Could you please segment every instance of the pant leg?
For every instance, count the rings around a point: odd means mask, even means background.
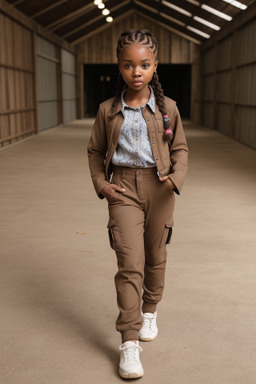
[[[149,180],[145,179],[145,184],[149,184],[145,191],[150,191],[146,198],[147,204],[146,208],[144,241],[145,247],[145,257],[144,282],[143,287],[144,291],[143,296],[143,304],[142,311],[154,313],[157,305],[160,301],[162,297],[164,288],[166,264],[167,253],[166,246],[171,240],[173,221],[173,214],[175,198],[174,193],[168,190],[168,185],[159,181],[157,176]]]
[[[112,182],[123,187],[126,189],[125,194],[117,193],[109,205],[109,224],[108,224],[111,246],[116,252],[118,267],[118,271],[115,277],[115,282],[119,312],[116,324],[116,328],[122,334],[122,342],[129,340],[138,339],[138,333],[142,324],[141,312],[142,294],[142,287],[144,276],[145,255],[144,248],[144,211],[138,203],[136,188],[136,180],[135,175],[126,175],[123,179],[121,175],[115,173]]]
[[[118,174],[114,175],[113,183],[127,189],[124,194],[117,193],[109,205],[109,213],[110,217],[109,224],[110,241],[113,248],[116,252],[118,263],[118,271],[115,277],[119,314],[116,325],[117,330],[121,332],[123,342],[132,339],[137,339],[142,322],[140,310],[141,306],[142,285],[144,289],[143,298],[143,312],[154,312],[157,304],[161,300],[163,292],[166,262],[166,244],[169,242],[173,223],[174,194],[169,191],[165,183],[160,182],[154,170],[142,170],[134,171],[130,170],[124,177]]]

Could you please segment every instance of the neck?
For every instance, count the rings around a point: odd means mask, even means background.
[[[134,107],[139,107],[145,105],[149,99],[151,93],[149,88],[147,86],[147,88],[137,92],[132,90],[129,87],[126,91],[124,96],[124,100],[127,105]]]

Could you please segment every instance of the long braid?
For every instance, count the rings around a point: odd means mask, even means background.
[[[158,43],[156,39],[153,34],[149,31],[145,29],[137,30],[131,29],[122,33],[119,38],[117,45],[116,52],[118,60],[119,60],[121,52],[131,44],[138,44],[146,47],[151,50],[157,61],[158,57]],[[155,72],[150,83],[153,89],[158,107],[163,117],[163,121],[165,132],[164,137],[167,141],[171,141],[173,134],[171,130],[169,129],[170,121],[166,111],[166,109],[163,90],[158,78],[158,76]],[[112,106],[111,112],[113,113],[115,109],[117,104],[120,100],[122,92],[126,85],[120,73],[119,75],[115,97]]]
[[[164,136],[165,140],[170,141],[172,140],[173,136],[173,134],[170,128],[170,120],[167,113],[164,98],[164,93],[160,82],[157,73],[155,72],[151,81],[150,84],[152,86],[155,96],[156,102],[163,117],[163,121],[165,132]]]

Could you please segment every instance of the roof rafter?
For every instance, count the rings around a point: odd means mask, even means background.
[[[85,23],[84,24],[84,20],[82,20],[82,24],[80,24],[80,26],[76,19],[76,21],[77,27],[73,28],[70,27],[69,32],[61,36],[65,39],[77,32],[78,32],[92,24],[96,22],[101,21],[105,24],[105,19],[106,18],[102,17],[101,11],[100,14],[97,9],[95,9],[90,13],[88,15],[88,19],[90,20]],[[114,18],[114,12],[122,7],[129,4],[131,0],[124,0],[114,7],[111,8],[111,14]],[[112,0],[112,4],[116,4],[116,0]]]
[[[211,28],[207,27],[208,26],[202,24],[195,20],[194,20],[192,16],[191,17],[181,13],[174,9],[167,6],[160,2],[158,2],[154,0],[147,0],[146,4],[146,7],[145,6],[144,2],[140,0],[134,0],[134,3],[136,3],[146,8],[147,8],[147,6],[151,6],[152,8],[156,8],[159,14],[163,13],[164,14],[170,16],[173,20],[177,20],[177,24],[181,25],[183,22],[183,26],[186,27],[187,25],[195,28],[202,31],[203,32],[208,33]]]
[[[203,9],[203,5],[208,6],[232,18],[234,18],[244,11],[225,1],[221,0],[124,0],[118,1],[114,0],[103,0],[104,4],[110,11],[110,15],[114,18],[120,18],[132,12],[136,12],[161,25],[168,29],[170,29],[190,40],[198,43],[207,41],[207,38],[215,36],[217,30],[229,25],[229,21],[217,14],[213,14],[210,9]],[[108,28],[110,24],[106,23],[106,17],[103,16],[101,10],[94,5],[93,0],[0,0],[2,2],[10,5],[30,18],[31,22],[36,22],[48,31],[52,31],[57,36],[73,44],[84,37],[92,34],[96,31],[104,28]],[[240,0],[249,8],[256,3],[256,0]]]
[[[71,36],[70,36],[66,39],[71,43],[76,44],[78,40],[82,40],[84,35],[92,32],[105,25],[106,25],[105,19],[104,18],[100,18],[97,22],[92,23],[88,26],[83,26],[83,28],[78,31]],[[121,6],[117,6],[117,9],[113,11],[114,10],[111,10],[111,14],[115,21],[118,17],[125,15],[129,12],[131,11],[130,5],[130,1],[128,0],[124,2],[123,2]]]
[[[51,23],[46,26],[47,28],[53,31],[61,27],[62,27],[69,22],[82,15],[95,8],[95,6],[91,1],[90,3],[80,8],[73,12],[58,19]]]
[[[32,15],[31,16],[32,19],[34,19],[41,15],[46,13],[54,8],[55,8],[63,4],[64,3],[68,2],[70,0],[60,0],[51,5],[46,7]]]
[[[216,16],[210,13],[203,9],[199,6],[193,4],[185,0],[164,0],[179,7],[180,8],[184,9],[189,12],[194,16],[198,16],[208,21],[216,24],[220,26],[223,25],[223,20],[225,24],[224,20],[218,17],[217,18],[217,23],[216,20]],[[202,1],[199,3],[203,3]]]
[[[173,28],[193,38],[202,42],[204,39],[203,37],[191,31],[186,29],[186,28],[175,23],[170,20],[168,20],[168,25],[169,25]],[[134,6],[134,9],[146,14],[154,19],[158,20],[159,21],[164,24],[166,24],[166,19],[162,16],[159,14],[153,13],[149,11],[149,10],[139,5],[137,4],[139,3],[134,3],[133,8]]]

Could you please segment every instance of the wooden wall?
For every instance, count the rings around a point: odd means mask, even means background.
[[[116,63],[116,45],[118,38],[123,31],[130,28],[138,29],[143,28],[149,29],[157,38],[159,45],[159,62],[163,64],[192,64],[191,104],[192,120],[198,122],[200,115],[200,77],[199,73],[200,55],[200,50],[198,45],[193,42],[188,40],[181,36],[176,34],[153,21],[137,13],[133,13],[98,33],[91,36],[82,41],[76,46],[77,52],[78,73],[80,81],[78,85],[80,98],[79,109],[79,115],[83,118],[83,64],[111,64]]]
[[[35,66],[33,52],[34,41],[32,32],[26,28],[15,22],[6,16],[0,13],[0,146],[12,142],[19,138],[24,137],[37,131],[36,118],[35,85]]]
[[[76,74],[75,55],[71,53],[66,50],[62,49],[61,52],[61,71],[62,93],[62,100],[63,122],[64,124],[77,118],[77,106],[76,83]]]
[[[225,29],[218,40],[214,41],[209,41],[202,49],[202,123],[210,128],[218,130],[224,134],[256,149],[256,89],[255,85],[256,77],[256,52],[255,48],[256,26],[256,5],[252,8],[249,8],[243,15],[232,24],[230,24],[230,30],[225,33]]]
[[[58,61],[61,62],[61,48],[74,54],[76,50],[69,44],[24,15],[12,6],[3,0],[0,0],[0,146],[5,146],[32,134],[37,133],[40,129],[38,122],[38,85],[39,81],[38,76],[38,62],[36,57],[37,49],[37,36],[40,36],[52,43],[59,53]],[[63,88],[61,72],[61,63],[58,66],[59,75],[58,80],[58,102],[61,106],[63,96],[61,92]],[[58,123],[63,122],[63,117],[58,113]],[[45,78],[41,81],[45,82],[49,79]]]

